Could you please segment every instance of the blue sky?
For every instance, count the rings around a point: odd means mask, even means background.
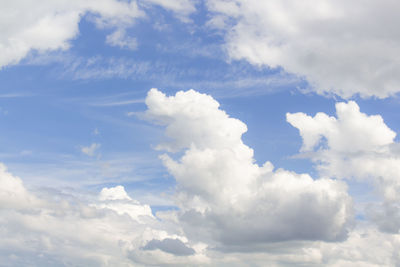
[[[344,1],[317,3],[288,1],[286,6],[278,1],[189,1],[130,1],[102,0],[101,3],[72,1],[43,2],[34,7],[29,3],[1,4],[0,72],[0,160],[9,171],[1,170],[3,192],[0,196],[1,220],[5,228],[0,256],[8,266],[22,266],[31,260],[35,266],[82,266],[104,266],[179,265],[244,266],[248,263],[257,267],[267,262],[272,266],[367,266],[396,266],[400,257],[398,253],[400,201],[396,195],[400,187],[398,134],[400,130],[398,48],[399,40],[393,27],[398,19],[392,11],[398,3],[373,1],[365,6],[359,1],[347,5]],[[79,240],[73,235],[62,235],[56,230],[63,227],[74,229],[92,229]],[[355,246],[363,251],[354,260],[341,253]],[[27,217],[23,209],[53,216],[49,219]],[[79,254],[63,246],[68,242],[86,250]],[[104,225],[114,237],[110,238],[100,231]],[[384,240],[388,245],[368,256]],[[105,242],[104,248],[96,247],[96,238]],[[12,240],[20,240],[9,249],[5,249]],[[13,221],[22,226],[13,232]],[[156,148],[164,142],[166,149]],[[368,29],[363,24],[373,21]],[[19,234],[30,236],[25,241]],[[306,250],[308,257],[300,257]],[[16,198],[7,201],[10,194]]]

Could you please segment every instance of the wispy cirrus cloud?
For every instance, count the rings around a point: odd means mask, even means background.
[[[218,98],[268,94],[285,90],[307,90],[304,80],[294,75],[288,74],[281,70],[272,70],[268,68],[257,68],[245,62],[237,62],[227,63],[223,60],[211,58],[209,64],[214,64],[213,68],[205,69],[190,62],[169,62],[163,59],[164,53],[156,61],[148,60],[138,60],[122,57],[110,57],[96,56],[88,58],[74,56],[73,54],[56,54],[43,56],[33,57],[26,61],[25,64],[32,65],[55,65],[51,72],[59,79],[71,79],[79,81],[120,79],[125,79],[153,84],[159,84],[163,86],[177,89],[192,88],[213,94]],[[142,99],[133,99],[129,100],[119,94],[110,95],[107,101],[105,97],[86,101],[92,106],[113,106],[129,104],[130,100],[133,104],[142,102]],[[181,64],[190,65],[182,70]]]
[[[14,98],[29,97],[35,95],[31,93],[26,93],[20,92],[18,93],[6,93],[0,94],[0,98]]]

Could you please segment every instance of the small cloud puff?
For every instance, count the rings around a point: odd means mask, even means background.
[[[101,147],[101,144],[96,143],[92,143],[90,146],[84,147],[81,148],[81,152],[89,156],[94,156],[96,151]]]
[[[106,36],[106,43],[109,45],[131,50],[135,50],[137,47],[137,42],[135,38],[127,36],[126,30],[121,29],[117,29],[117,30],[110,34]]]

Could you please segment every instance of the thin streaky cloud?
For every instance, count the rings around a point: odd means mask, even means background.
[[[92,103],[88,105],[92,106],[104,107],[121,106],[135,104],[144,103],[144,99],[134,99],[132,100],[118,101],[114,102],[110,102],[96,103]]]
[[[4,94],[0,94],[0,98],[14,98],[29,97],[34,95],[30,93],[29,93],[8,93]]]

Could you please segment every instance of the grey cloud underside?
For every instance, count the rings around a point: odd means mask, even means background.
[[[175,239],[167,238],[160,241],[161,240],[152,240],[147,243],[143,248],[145,250],[152,250],[159,249],[168,253],[170,253],[179,256],[183,256],[192,255],[196,252],[191,248],[186,246],[183,242],[178,239]]]

